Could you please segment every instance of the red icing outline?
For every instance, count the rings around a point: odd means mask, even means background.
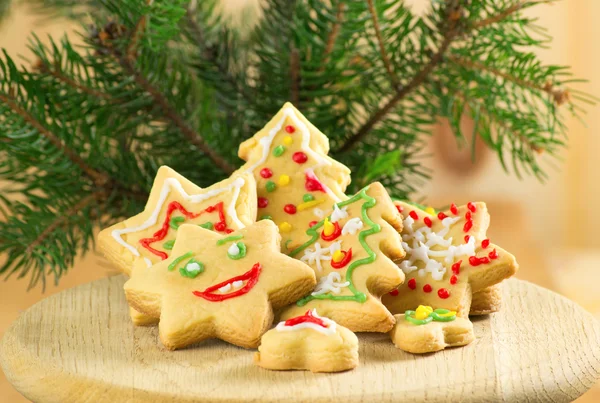
[[[152,238],[143,238],[139,240],[140,244],[150,252],[155,255],[159,256],[162,260],[166,260],[169,257],[167,253],[155,249],[150,246],[152,244],[164,240],[170,228],[170,221],[175,210],[180,211],[186,218],[191,219],[196,218],[205,213],[211,213],[216,210],[218,210],[220,221],[213,226],[219,231],[229,233],[233,232],[233,230],[227,228],[224,210],[224,203],[220,202],[215,205],[207,207],[205,210],[198,213],[194,213],[187,211],[178,201],[174,201],[168,204],[166,216],[160,229],[154,233]]]
[[[338,238],[341,235],[342,231],[339,224],[337,222],[333,223],[334,227],[334,232],[330,235],[329,236],[325,235],[324,229],[321,233],[321,238],[325,241],[329,242],[334,240]]]
[[[320,318],[314,317],[309,309],[304,315],[288,319],[284,323],[285,326],[294,326],[303,323],[313,323],[320,326],[324,328],[328,328],[327,324]]]
[[[307,173],[305,173],[305,186],[306,190],[310,192],[315,191],[320,191],[325,193],[326,191],[324,187],[320,181],[315,177],[317,176]]]
[[[262,268],[261,263],[256,263],[250,270],[243,274],[207,288],[203,291],[193,291],[194,295],[205,299],[212,302],[219,302],[246,294],[251,290],[258,281]],[[228,284],[240,280],[247,281],[245,286],[233,292],[226,294],[214,294],[213,292]]]
[[[332,268],[336,269],[340,269],[344,267],[351,261],[352,257],[352,248],[350,248],[347,252],[343,251],[341,252],[345,254],[341,261],[337,262],[334,262],[332,258],[331,262],[330,260]]]

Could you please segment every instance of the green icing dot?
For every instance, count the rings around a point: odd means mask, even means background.
[[[208,222],[204,223],[199,225],[199,226],[206,229],[211,230],[213,230],[214,226],[212,222]]]
[[[273,155],[276,157],[280,157],[284,153],[286,149],[285,146],[281,145],[279,145],[273,149]]]
[[[190,258],[193,256],[193,252],[190,251],[185,254],[180,256],[176,258],[169,264],[168,269],[169,271],[173,271],[180,262],[188,258]]]
[[[314,196],[310,194],[304,194],[303,199],[304,202],[309,202],[314,200]]]
[[[277,189],[275,188],[277,187],[275,183],[272,181],[268,181],[265,186],[267,191],[270,192],[272,192]]]
[[[268,215],[263,215],[259,218],[262,220],[267,220],[265,219],[271,220],[272,218],[272,216]]]
[[[180,274],[184,277],[193,278],[197,277],[198,275],[204,271],[204,264],[194,259],[190,259],[185,265],[179,269]]]
[[[170,220],[169,225],[172,229],[177,230],[180,225],[185,221],[185,217],[177,216],[179,217],[172,217]]]
[[[230,259],[234,260],[238,260],[241,259],[246,256],[247,249],[245,244],[242,242],[235,243],[238,253],[236,254],[229,253],[232,248],[230,246],[230,250],[228,250],[227,255]]]
[[[173,240],[169,240],[163,244],[163,248],[166,250],[172,250],[173,246],[175,241]]]

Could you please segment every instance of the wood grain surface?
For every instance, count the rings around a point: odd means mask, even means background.
[[[118,276],[83,285],[47,298],[23,313],[5,334],[0,344],[0,361],[8,379],[24,396],[36,402],[70,402],[239,401],[405,401],[571,401],[593,386],[600,375],[600,325],[591,315],[572,302],[550,291],[520,280],[509,280],[504,285],[505,306],[502,312],[475,320],[476,341],[467,347],[447,350],[439,353],[416,356],[397,350],[384,334],[360,334],[360,367],[353,371],[336,374],[315,374],[304,372],[271,372],[252,365],[252,352],[217,341],[206,342],[185,350],[169,352],[159,342],[156,328],[134,328],[130,323],[122,290],[124,277]]]

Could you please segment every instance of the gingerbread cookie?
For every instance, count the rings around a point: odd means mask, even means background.
[[[448,211],[431,214],[413,205],[397,201],[396,205],[404,218],[404,227],[402,231],[403,245],[407,253],[406,258],[398,263],[407,278],[405,284],[383,298],[384,304],[394,313],[402,313],[419,305],[424,305],[456,311],[459,317],[468,317],[473,293],[497,284],[513,275],[518,270],[518,265],[514,257],[510,253],[491,243],[486,234],[490,219],[485,203],[469,203],[465,206],[459,207],[453,204]]]
[[[206,189],[202,189],[167,166],[162,166],[158,171],[147,203],[143,212],[126,220],[101,231],[98,237],[99,246],[106,256],[118,269],[127,274],[134,275],[133,270],[142,270],[166,259],[170,256],[179,226],[184,223],[195,224],[222,234],[227,234],[253,223],[256,216],[256,190],[254,178],[248,174],[235,175]],[[142,315],[132,310],[131,316],[134,323],[140,325],[156,323],[157,319]]]
[[[257,346],[263,333],[271,326],[274,308],[280,308],[297,300],[310,292],[316,283],[314,273],[310,267],[299,261],[280,253],[280,239],[276,225],[268,220],[264,220],[224,236],[196,225],[185,224],[181,226],[170,257],[132,277],[124,286],[127,298],[131,306],[147,315],[160,318],[159,329],[160,339],[168,349],[178,349],[209,338],[218,338],[242,347],[252,348]]]
[[[358,339],[354,333],[331,320],[320,316],[315,309],[307,311],[304,315],[292,318],[280,323],[273,329],[264,334],[261,340],[261,344],[254,356],[254,364],[264,368],[274,370],[309,370],[313,372],[337,372],[352,369],[358,366]]]
[[[402,258],[404,254],[399,233],[402,228],[401,216],[395,207],[387,192],[379,182],[366,187],[353,197],[342,202],[335,204],[323,220],[314,224],[307,232],[310,239],[290,252],[290,255],[310,265],[315,271],[318,281],[317,286],[312,293],[284,311],[281,317],[288,318],[300,315],[308,309],[316,308],[318,312],[353,331],[378,332],[388,332],[394,324],[394,318],[381,302],[380,296],[396,288],[403,281],[404,276],[393,261]]]
[[[443,309],[434,310],[428,306],[421,305],[414,311],[406,311],[405,314],[395,315],[396,323],[390,334],[393,343],[399,348],[405,351],[418,354],[439,351],[449,347],[463,346],[470,343],[474,340],[473,325],[467,318],[457,318],[456,312]]]
[[[257,183],[258,203],[258,219],[272,219],[280,228],[283,251],[288,253],[299,245],[311,223],[322,220],[333,203],[345,200],[344,191],[350,182],[350,172],[348,168],[327,156],[329,145],[328,138],[315,127],[290,103],[286,103],[283,107],[264,128],[242,144],[239,149],[239,157],[248,162],[241,167],[239,171],[253,173]]]

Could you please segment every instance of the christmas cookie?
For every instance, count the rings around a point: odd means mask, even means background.
[[[485,203],[469,203],[465,206],[459,207],[453,204],[448,211],[433,214],[410,204],[397,201],[396,205],[404,218],[404,227],[402,231],[403,245],[407,253],[406,258],[398,263],[406,276],[406,281],[400,288],[384,296],[383,303],[394,313],[401,313],[420,305],[432,306],[457,311],[458,317],[468,317],[473,294],[494,285],[511,276],[517,271],[518,265],[514,257],[510,253],[491,243],[486,234],[490,219]]]
[[[358,339],[354,333],[327,318],[319,316],[315,310],[310,310],[301,315],[279,323],[276,327],[263,335],[260,347],[254,357],[255,364],[266,369],[277,370],[309,370],[313,372],[337,372],[352,369],[358,366]]]
[[[396,323],[390,334],[392,341],[398,348],[411,353],[428,353],[442,350],[448,347],[462,346],[468,344],[474,340],[473,325],[468,319],[456,317],[456,312],[443,309],[434,310],[428,306],[421,305],[414,311],[406,311],[405,314],[395,315]]]
[[[283,107],[264,128],[240,146],[239,157],[248,162],[241,167],[240,171],[254,174],[257,183],[258,203],[258,219],[272,219],[279,227],[282,238],[282,251],[289,252],[301,244],[307,230],[311,224],[323,220],[332,203],[345,200],[344,191],[350,180],[350,172],[348,168],[327,156],[329,145],[328,138],[315,127],[290,103],[286,103]]]
[[[314,273],[310,267],[281,253],[277,228],[273,222],[264,220],[238,231],[225,235],[205,229],[197,225],[184,224],[179,227],[177,238],[169,258],[144,270],[141,274],[133,276],[124,286],[128,301],[135,309],[152,317],[160,317],[159,330],[160,339],[168,349],[178,349],[209,338],[218,338],[241,347],[252,348],[257,346],[263,333],[271,326],[274,308],[280,308],[297,300],[310,292],[316,283]]]
[[[239,174],[205,189],[200,188],[167,166],[163,166],[158,171],[145,208],[143,212],[101,231],[98,237],[98,245],[105,255],[118,269],[127,274],[134,275],[133,270],[142,270],[166,259],[170,256],[178,229],[182,223],[191,223],[224,235],[254,222],[256,215],[256,191],[254,178],[248,174]],[[132,311],[131,315],[134,323],[139,325],[156,323],[156,319]]]
[[[366,187],[353,197],[342,202],[335,204],[324,219],[314,224],[307,232],[310,239],[290,252],[290,255],[310,265],[314,270],[318,280],[317,287],[307,296],[281,313],[283,318],[295,317],[310,309],[316,308],[318,312],[353,331],[378,332],[389,332],[394,323],[394,318],[380,301],[380,296],[396,288],[404,279],[403,274],[393,261],[402,258],[404,254],[399,233],[402,228],[401,216],[386,191],[380,183],[375,183]]]
[[[489,314],[500,311],[502,304],[502,296],[501,283],[493,286],[485,288],[483,290],[473,293],[469,315],[473,316]]]

